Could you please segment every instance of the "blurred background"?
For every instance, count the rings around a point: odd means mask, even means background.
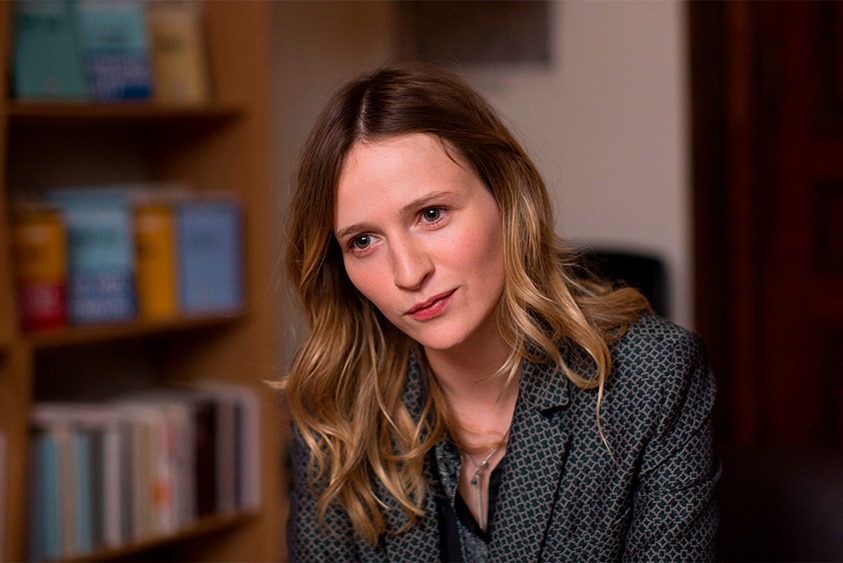
[[[724,465],[722,555],[731,560],[839,560],[843,555],[843,231],[843,4],[832,2],[614,2],[554,1],[521,3],[445,2],[282,3],[276,6],[276,89],[282,100],[277,162],[282,184],[318,108],[336,84],[391,57],[420,57],[452,64],[491,101],[535,159],[554,201],[557,232],[571,242],[604,252],[657,259],[662,309],[676,323],[699,331],[707,345],[719,384],[715,431]]]
[[[393,59],[427,59],[452,66],[491,102],[535,160],[554,203],[556,231],[570,242],[594,252],[601,267],[650,293],[663,315],[703,336],[719,384],[714,431],[723,466],[721,542],[724,560],[843,560],[843,6],[836,2],[718,2],[650,0],[405,1],[214,1],[197,13],[155,16],[199,32],[207,74],[195,77],[189,100],[179,79],[173,91],[149,90],[126,100],[23,91],[18,67],[22,26],[9,2],[0,6],[1,50],[11,80],[0,103],[4,187],[0,203],[0,497],[0,560],[284,560],[286,422],[277,397],[264,383],[283,374],[304,332],[296,298],[286,282],[283,261],[285,220],[298,154],[322,105],[343,82]],[[171,212],[177,231],[187,210],[226,216],[203,224],[225,243],[226,255],[206,255],[196,279],[199,304],[178,295],[149,312],[139,294],[136,312],[90,321],[22,318],[21,262],[6,240],[16,233],[19,215],[66,205],[65,200],[42,201],[45,189],[120,185],[116,208]],[[43,494],[42,460],[93,447],[103,423],[89,403],[118,397],[149,406],[148,388],[174,383],[198,393],[162,401],[199,420],[201,413],[231,422],[239,411],[250,424],[228,428],[206,444],[230,453],[232,435],[254,437],[232,468],[204,449],[193,452],[219,473],[188,476],[187,509],[159,492],[134,500],[135,512],[107,535],[99,509],[88,505],[89,526],[62,526],[52,510],[76,515],[83,500]],[[225,294],[212,301],[200,282],[233,272]],[[197,480],[216,500],[199,510]],[[43,2],[33,2],[28,16],[43,17]],[[201,2],[160,1],[160,5],[201,6]]]

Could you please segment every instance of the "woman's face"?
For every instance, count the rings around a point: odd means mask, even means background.
[[[504,283],[503,237],[498,207],[492,195],[470,167],[449,155],[438,138],[423,134],[407,134],[373,142],[358,142],[348,154],[339,179],[334,224],[335,236],[342,250],[345,268],[352,283],[399,329],[422,345],[429,352],[470,352],[500,341],[495,325],[493,312],[500,298]]]

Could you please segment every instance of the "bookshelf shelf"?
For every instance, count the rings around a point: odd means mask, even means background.
[[[232,121],[242,117],[247,110],[243,106],[231,104],[212,104],[204,106],[165,105],[149,103],[125,103],[103,104],[19,101],[12,101],[7,104],[9,120],[11,125],[46,125],[57,126],[80,125],[101,125],[128,124],[142,126],[200,124]]]
[[[70,558],[64,561],[71,562],[92,562],[121,560],[141,552],[148,552],[181,542],[220,532],[240,526],[248,525],[252,521],[257,518],[257,514],[253,512],[242,512],[231,514],[206,517],[172,535],[162,536],[116,548],[99,550],[94,552],[83,554],[76,558]]]
[[[245,312],[224,315],[207,315],[175,318],[171,320],[149,321],[142,320],[124,323],[71,327],[27,333],[24,339],[34,350],[59,348],[87,344],[105,343],[112,341],[164,336],[174,333],[193,331],[205,328],[221,327],[244,321]]]
[[[26,561],[29,557],[30,491],[34,484],[30,463],[33,408],[51,400],[100,401],[120,386],[141,390],[161,384],[186,387],[203,382],[248,387],[259,406],[254,447],[260,453],[259,480],[260,504],[249,505],[249,511],[205,517],[174,534],[82,555],[77,560],[277,561],[286,559],[283,544],[284,514],[281,467],[283,428],[276,394],[265,382],[274,378],[275,352],[274,298],[271,294],[276,233],[272,207],[273,169],[270,148],[270,3],[217,0],[204,2],[203,18],[213,102],[199,106],[146,103],[105,103],[31,102],[11,98],[13,2],[0,2],[0,241],[0,427],[8,445],[0,494],[0,561]],[[243,310],[232,313],[70,327],[38,332],[23,332],[17,319],[15,272],[9,241],[12,203],[37,199],[44,191],[54,188],[122,183],[156,185],[179,184],[201,192],[235,192],[243,212]]]

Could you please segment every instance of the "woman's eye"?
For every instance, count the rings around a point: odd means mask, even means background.
[[[363,250],[367,248],[371,243],[371,237],[368,235],[363,235],[356,237],[351,240],[351,246],[356,250]]]
[[[422,213],[422,219],[426,222],[431,223],[436,221],[440,218],[442,214],[442,210],[439,208],[431,208],[425,209]]]

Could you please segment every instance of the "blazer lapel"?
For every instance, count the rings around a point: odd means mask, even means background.
[[[568,438],[564,423],[564,409],[569,403],[567,378],[549,367],[526,363],[520,384],[518,404],[515,411],[496,511],[490,555],[492,561],[536,561],[540,559],[544,541],[558,494],[559,483],[567,452]]]
[[[429,494],[425,504],[426,514],[431,514],[435,516],[427,518],[418,525],[409,528],[393,537],[385,538],[385,548],[388,561],[393,562],[408,561],[427,562],[438,562],[440,553],[438,524],[435,517],[436,513],[435,499]],[[388,529],[399,529],[408,522],[404,512],[396,508],[386,514]]]
[[[426,495],[424,508],[427,518],[412,527],[408,527],[409,520],[403,510],[382,485],[378,483],[379,498],[384,499],[389,508],[383,512],[388,530],[404,530],[394,536],[383,538],[388,562],[409,561],[439,561],[439,530],[436,516],[437,512],[436,501],[431,491]],[[426,378],[423,365],[419,358],[419,353],[414,347],[410,352],[407,376],[403,399],[412,417],[417,421],[421,418],[428,391]],[[433,471],[429,455],[424,470],[429,483],[432,479]]]

